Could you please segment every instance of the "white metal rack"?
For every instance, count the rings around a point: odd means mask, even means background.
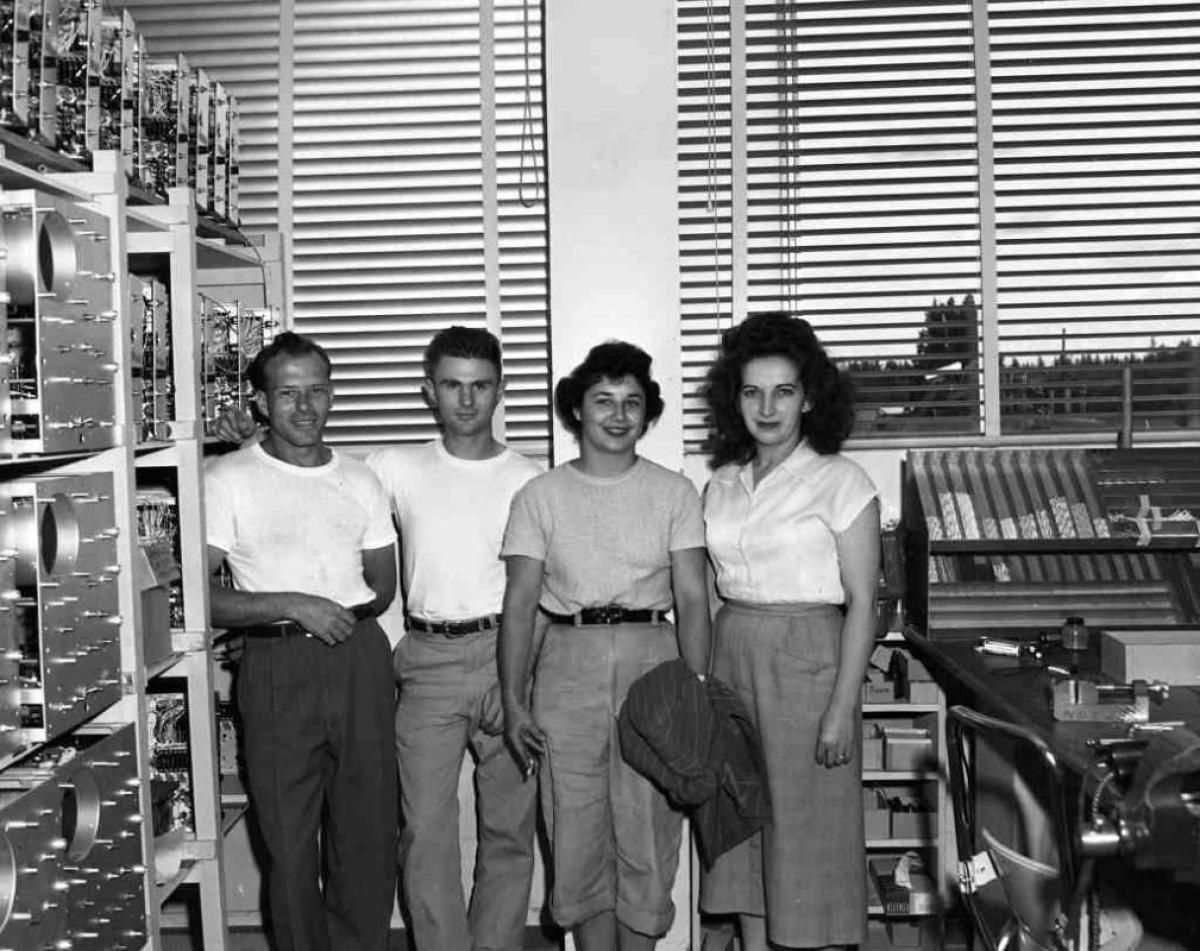
[[[955,864],[952,821],[943,765],[946,761],[945,736],[946,703],[944,695],[939,686],[934,700],[915,702],[901,700],[884,702],[864,702],[862,707],[863,724],[878,723],[885,724],[898,718],[917,718],[929,726],[933,742],[933,757],[926,768],[914,770],[880,769],[863,769],[862,780],[865,787],[905,788],[924,794],[918,796],[933,809],[923,817],[923,827],[914,835],[873,835],[868,831],[866,841],[868,861],[874,856],[915,851],[923,855],[938,896],[938,912],[944,911],[950,894],[950,885]],[[898,919],[886,915],[882,905],[872,899],[867,910],[872,921],[919,921],[922,916]],[[889,632],[882,641],[886,646],[907,652],[903,635],[898,632]],[[882,936],[872,935],[868,947],[877,948]]]
[[[219,786],[213,663],[208,615],[208,575],[205,555],[202,482],[204,435],[199,393],[201,356],[198,297],[201,286],[241,284],[251,288],[252,305],[280,304],[268,288],[278,285],[278,254],[268,254],[199,235],[194,203],[188,189],[174,189],[166,205],[132,205],[118,154],[97,152],[92,172],[44,173],[7,159],[0,144],[0,191],[31,189],[67,198],[108,217],[115,318],[111,322],[116,404],[113,446],[99,451],[0,459],[0,483],[30,472],[62,474],[98,472],[112,473],[117,535],[121,699],[78,728],[83,733],[133,725],[136,745],[138,827],[144,856],[145,948],[161,949],[160,912],[163,903],[185,882],[198,886],[200,922],[206,951],[223,951],[228,945],[221,839],[241,805],[222,805]],[[130,354],[129,255],[154,262],[170,279],[174,414],[169,440],[139,444],[135,422]],[[147,666],[137,563],[137,491],[143,477],[167,479],[176,492],[184,627],[171,633],[171,652]],[[185,681],[194,830],[155,838],[152,817],[148,695],[156,679],[167,676]],[[0,786],[6,767],[18,769],[28,749],[0,759]]]

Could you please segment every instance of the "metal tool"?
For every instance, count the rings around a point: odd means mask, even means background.
[[[1053,716],[1058,721],[1109,722],[1146,724],[1150,718],[1150,700],[1160,703],[1169,695],[1169,685],[1158,681],[1136,680],[1129,684],[1104,684],[1082,678],[1062,678],[1053,684]]]
[[[975,649],[978,653],[996,656],[1005,656],[1020,659],[1040,660],[1042,656],[1042,650],[1038,645],[1033,643],[985,636],[976,644]]]

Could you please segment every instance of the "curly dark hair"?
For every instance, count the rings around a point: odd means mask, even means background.
[[[609,341],[592,347],[582,363],[567,376],[559,380],[554,391],[555,410],[562,424],[578,439],[583,428],[575,413],[581,409],[585,392],[593,385],[603,380],[617,381],[627,377],[633,377],[643,389],[646,401],[643,434],[662,414],[664,407],[659,384],[651,378],[652,357],[636,345],[623,341]]]
[[[265,392],[269,383],[267,372],[268,367],[277,357],[302,358],[314,355],[320,358],[328,374],[332,377],[332,364],[326,350],[311,338],[291,331],[286,331],[275,336],[269,344],[259,351],[247,369],[247,377],[254,391]]]
[[[853,386],[849,380],[831,360],[808,322],[784,313],[767,313],[749,317],[723,333],[718,358],[709,370],[704,393],[710,409],[708,449],[712,469],[730,462],[745,464],[753,459],[757,447],[744,422],[739,401],[743,367],[754,358],[777,356],[787,357],[797,367],[799,380],[810,407],[801,417],[801,435],[813,450],[821,454],[837,453],[851,431],[854,420]]]

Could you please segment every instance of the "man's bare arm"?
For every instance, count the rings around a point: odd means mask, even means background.
[[[382,613],[395,598],[397,587],[397,565],[396,546],[394,543],[388,546],[362,551],[364,580],[375,593],[375,597],[363,611],[369,616],[375,617]]]
[[[288,621],[297,623],[314,636],[330,645],[346,640],[353,632],[355,617],[350,610],[327,598],[295,592],[246,592],[224,587],[217,578],[227,552],[209,544],[207,548],[207,559],[210,576],[210,619],[213,627],[234,628]]]

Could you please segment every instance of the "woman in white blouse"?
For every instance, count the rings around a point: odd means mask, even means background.
[[[706,539],[722,602],[714,632],[713,674],[736,689],[755,718],[762,742],[774,818],[762,833],[720,858],[703,883],[702,908],[713,914],[738,914],[744,951],[764,951],[769,947],[828,948],[859,944],[865,939],[866,910],[860,755],[861,685],[872,645],[879,562],[879,513],[876,488],[862,468],[838,452],[854,421],[851,390],[806,321],[780,314],[753,316],[724,334],[720,354],[709,374],[707,393],[715,433],[711,444],[714,473],[704,495]]]

